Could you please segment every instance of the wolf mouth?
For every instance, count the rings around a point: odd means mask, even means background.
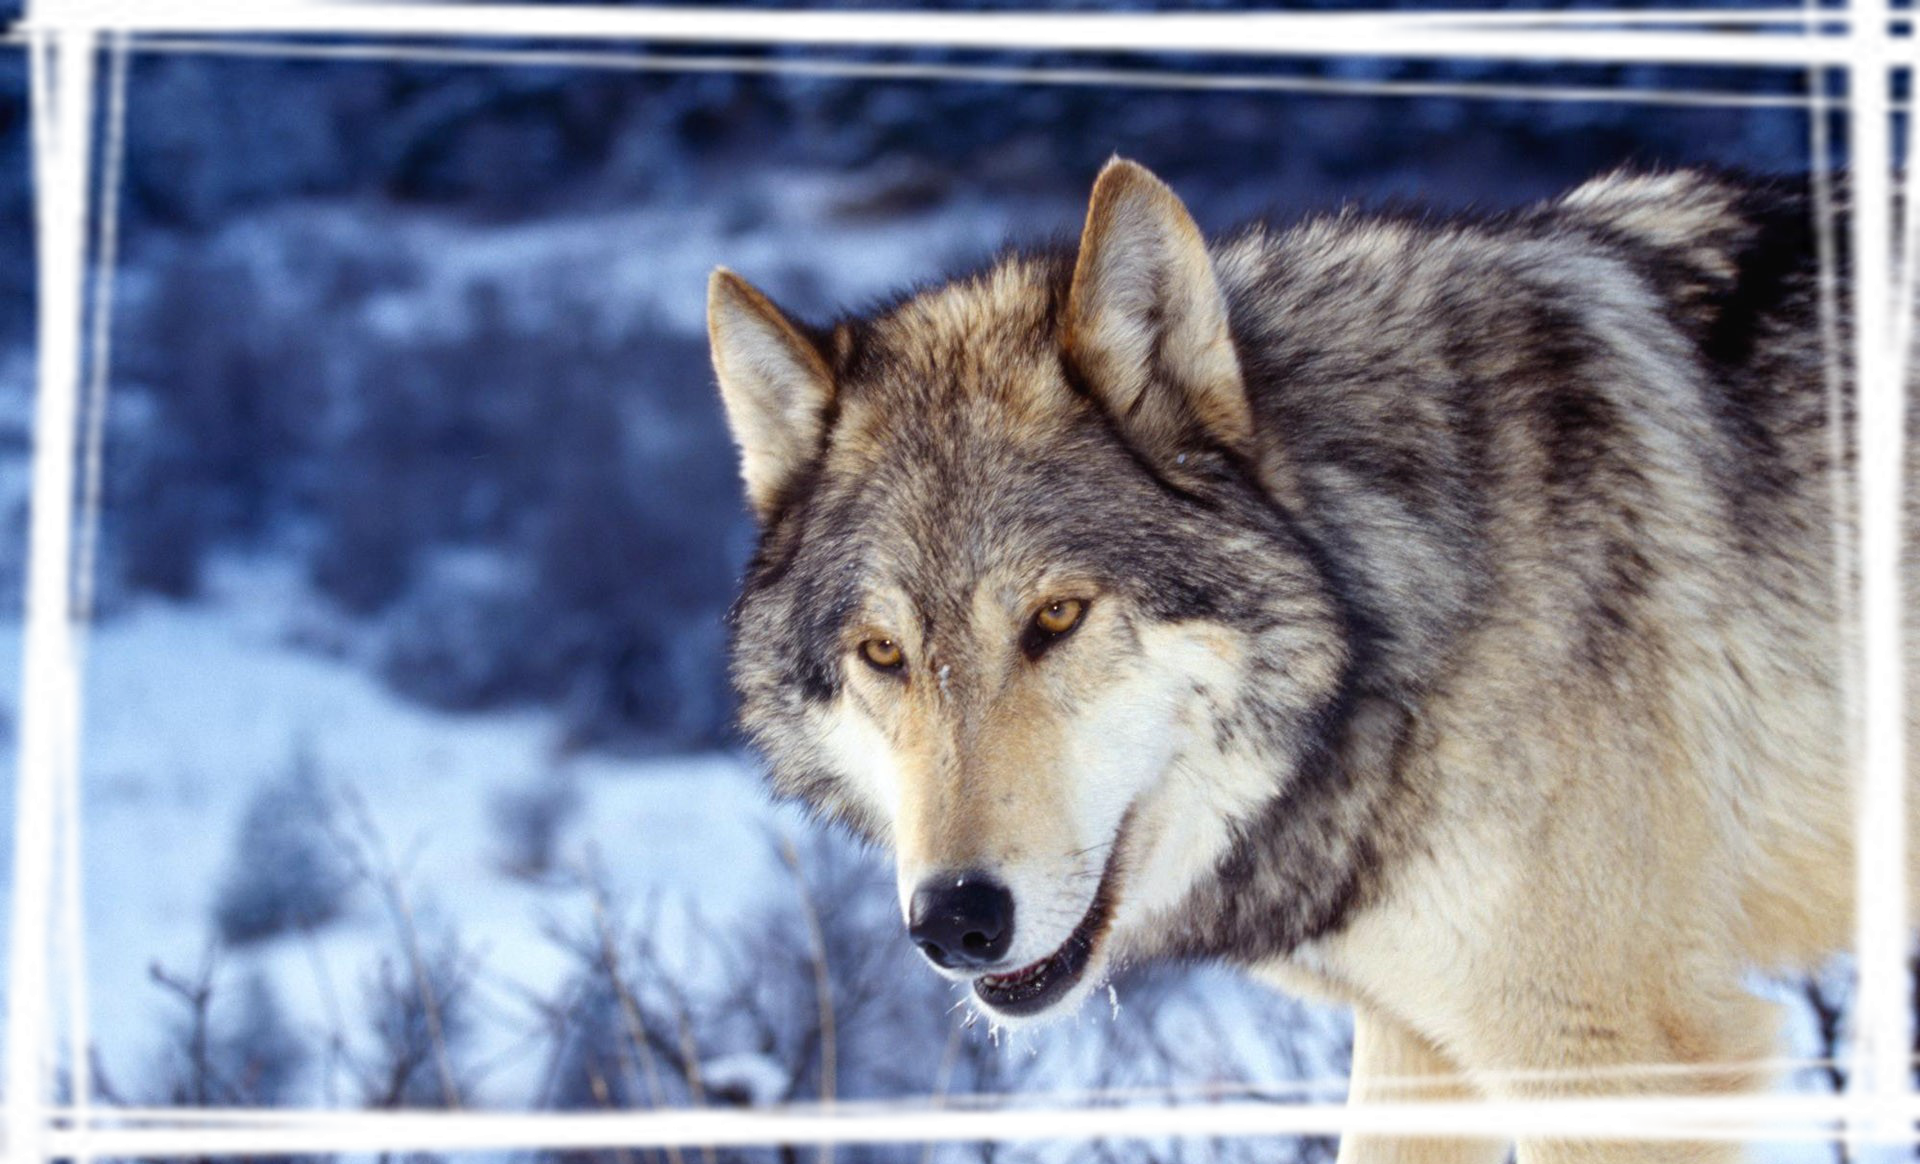
[[[1073,989],[1085,973],[1110,925],[1118,857],[1126,831],[1124,821],[1109,853],[1094,897],[1081,921],[1060,947],[1043,959],[1006,974],[980,976],[973,983],[975,994],[996,1011],[1012,1017],[1027,1017],[1047,1010]]]

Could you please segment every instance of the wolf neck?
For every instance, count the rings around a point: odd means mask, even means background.
[[[1207,883],[1184,904],[1171,952],[1262,962],[1335,932],[1374,899],[1397,854],[1410,848],[1421,786],[1405,768],[1403,748],[1420,733],[1420,710],[1500,597],[1486,481],[1498,475],[1481,380],[1455,366],[1446,346],[1448,331],[1467,322],[1442,318],[1431,288],[1407,288],[1391,279],[1392,238],[1282,239],[1254,233],[1216,247],[1215,258],[1255,419],[1254,461],[1262,484],[1306,548],[1343,614],[1349,649],[1348,679],[1277,794],[1248,822]]]
[[[1264,234],[1221,247],[1219,264],[1256,424],[1256,461],[1262,484],[1314,549],[1347,610],[1365,662],[1367,694],[1407,701],[1432,679],[1489,598],[1493,584],[1484,532],[1484,498],[1475,478],[1485,470],[1485,444],[1469,433],[1456,373],[1448,368],[1435,333],[1446,324],[1412,315],[1418,305],[1395,302],[1399,295],[1368,279],[1347,287],[1352,275],[1305,272]]]

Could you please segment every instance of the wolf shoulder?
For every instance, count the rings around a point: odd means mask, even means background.
[[[1279,232],[1258,225],[1222,239],[1213,248],[1261,437],[1268,485],[1303,512],[1337,512],[1336,522],[1389,529],[1446,557],[1448,571],[1497,571],[1500,558],[1530,546],[1577,571],[1620,558],[1610,550],[1645,515],[1656,528],[1682,520],[1718,554],[1831,558],[1831,547],[1809,545],[1832,532],[1830,469],[1851,473],[1851,455],[1832,422],[1851,416],[1850,388],[1830,375],[1830,344],[1845,333],[1844,317],[1823,329],[1812,202],[1802,184],[1685,171],[1661,175],[1609,174],[1539,207],[1491,218],[1340,212]]]

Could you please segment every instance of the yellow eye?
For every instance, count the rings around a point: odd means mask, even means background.
[[[1078,599],[1068,599],[1049,604],[1038,611],[1034,618],[1035,626],[1049,635],[1061,635],[1074,628],[1084,614],[1085,604]]]
[[[893,671],[898,669],[904,664],[904,655],[898,643],[891,639],[871,639],[863,643],[860,649],[862,656],[868,664],[882,671]]]

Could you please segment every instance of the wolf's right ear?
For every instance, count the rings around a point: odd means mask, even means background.
[[[1143,452],[1172,458],[1200,432],[1231,449],[1244,450],[1251,444],[1253,422],[1225,304],[1203,235],[1180,199],[1152,173],[1136,163],[1116,158],[1102,170],[1094,186],[1067,302],[1065,347],[1091,392]]]
[[[708,322],[712,358],[731,432],[741,454],[741,470],[749,503],[762,521],[770,517],[787,485],[819,452],[833,395],[832,374],[820,350],[759,291],[725,268],[717,268],[709,281]]]

